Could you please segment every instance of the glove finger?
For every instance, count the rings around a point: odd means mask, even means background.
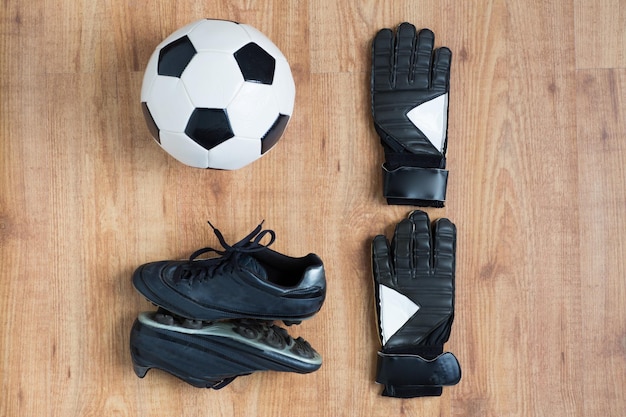
[[[381,29],[376,35],[373,41],[372,48],[372,63],[371,86],[373,91],[384,91],[389,90],[392,86],[393,59],[394,45],[393,34],[390,29]]]
[[[413,250],[412,254],[413,258],[413,263],[415,271],[419,274],[429,273],[431,269],[431,258],[432,254],[431,249],[431,232],[430,221],[427,213],[420,210],[417,210],[410,213],[409,218],[413,225],[412,242]]]
[[[415,88],[428,89],[430,85],[430,78],[434,44],[434,33],[428,29],[422,29],[417,36],[417,41],[416,56],[414,60],[413,73],[413,85]]]
[[[416,35],[415,25],[405,22],[398,27],[396,35],[395,57],[396,87],[405,87],[409,85],[412,71],[412,62],[415,51]]]
[[[412,248],[413,242],[412,240],[413,224],[410,219],[406,218],[398,223],[395,230],[393,240],[391,245],[393,260],[397,282],[399,286],[402,286],[404,282],[411,280],[413,275],[413,263]]]
[[[434,267],[436,273],[454,277],[455,267],[456,245],[456,227],[448,218],[441,218],[436,221],[434,227],[434,237],[433,241],[434,247]]]
[[[432,88],[445,92],[449,92],[449,86],[450,70],[452,54],[450,50],[446,47],[442,47],[435,50],[433,63],[432,82]]]
[[[372,262],[373,274],[376,284],[383,284],[389,286],[393,286],[392,278],[393,274],[393,269],[391,262],[389,243],[385,236],[379,235],[374,238],[372,245]]]

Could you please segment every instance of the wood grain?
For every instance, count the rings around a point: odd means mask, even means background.
[[[574,2],[575,19],[574,23],[577,34],[576,41],[576,60],[578,69],[609,68],[624,68],[626,64],[626,50],[624,43],[626,36],[626,6],[622,0],[613,0],[598,2],[588,2],[580,0]]]
[[[621,1],[507,2],[500,0],[397,2],[308,0],[287,2],[237,0],[229,2],[8,0],[0,7],[2,51],[0,80],[0,416],[273,416],[567,416],[626,416],[626,141],[625,5]],[[437,44],[453,49],[448,158],[450,178],[446,208],[427,210],[432,218],[449,217],[459,227],[456,317],[448,349],[458,356],[464,372],[460,385],[445,389],[442,397],[405,400],[382,398],[373,376],[378,345],[368,247],[375,234],[388,233],[411,208],[386,205],[381,195],[382,150],[372,126],[368,91],[370,40],[377,30],[406,20],[434,30]],[[198,247],[219,244],[205,221],[218,225],[229,242],[244,236],[260,222],[277,232],[276,250],[297,256],[316,251],[324,260],[328,277],[328,298],[320,314],[288,332],[306,338],[324,356],[324,366],[312,375],[260,373],[240,378],[221,391],[198,390],[163,372],[151,371],[143,380],[134,376],[128,352],[130,326],[138,312],[154,308],[134,291],[129,276],[142,262],[187,256]],[[234,172],[190,169],[170,158],[150,139],[138,102],[144,67],[155,45],[177,28],[202,16],[235,20],[253,25],[273,39],[289,59],[297,86],[296,110],[280,144],[261,160]]]
[[[582,352],[595,352],[591,355],[584,355],[583,394],[586,400],[591,394],[600,401],[584,401],[584,411],[587,416],[603,412],[604,404],[623,404],[626,396],[620,384],[606,383],[602,381],[619,381],[626,373],[624,357],[626,350],[626,312],[623,307],[626,297],[626,289],[621,271],[624,266],[624,238],[620,235],[626,228],[626,217],[624,210],[626,199],[623,183],[626,176],[623,138],[626,133],[626,125],[623,111],[625,104],[623,91],[626,86],[626,71],[622,69],[582,70],[577,76],[577,113],[579,117],[577,125],[577,134],[579,150],[580,205],[588,208],[580,223],[581,279],[582,336],[581,345]],[[598,339],[598,328],[606,329],[605,334]],[[604,389],[597,392],[590,388],[604,385]],[[622,278],[610,279],[618,273]],[[593,360],[593,356],[603,358],[599,361]]]

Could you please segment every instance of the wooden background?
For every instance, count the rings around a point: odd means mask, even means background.
[[[626,5],[623,0],[511,1],[319,0],[273,1],[7,0],[1,3],[0,98],[0,416],[8,416],[453,416],[626,416]],[[404,400],[383,398],[373,381],[377,340],[369,255],[370,239],[380,232],[389,233],[410,208],[387,206],[381,196],[382,151],[372,125],[368,93],[370,40],[378,29],[406,21],[434,30],[437,43],[453,50],[448,156],[450,175],[447,207],[427,210],[432,218],[449,217],[459,229],[456,319],[447,349],[457,354],[463,369],[463,381],[437,398]],[[154,369],[142,381],[133,374],[128,351],[129,329],[138,312],[153,307],[135,292],[129,279],[134,268],[147,261],[187,257],[195,248],[218,244],[206,221],[215,223],[232,243],[251,231],[261,220],[279,236],[273,248],[297,256],[315,251],[326,261],[329,297],[318,316],[288,331],[306,338],[325,357],[321,370],[309,375],[261,373],[239,379],[221,391],[197,389]],[[237,172],[190,169],[170,158],[151,140],[138,103],[144,67],[155,46],[173,30],[201,17],[232,19],[257,27],[279,46],[291,63],[297,89],[296,109],[284,137],[269,155]]]

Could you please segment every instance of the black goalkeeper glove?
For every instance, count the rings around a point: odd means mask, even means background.
[[[375,37],[372,46],[372,62],[371,85],[372,110],[375,127],[384,148],[385,160],[383,167],[383,194],[389,204],[443,207],[445,199],[448,173],[446,163],[448,100],[451,57],[451,51],[445,47],[434,49],[434,33],[426,28],[417,33],[413,24],[403,23],[398,28],[395,36],[391,29],[381,29]]]
[[[431,225],[427,214],[421,211],[415,211],[397,225],[391,245],[384,235],[375,236],[372,245],[372,260],[377,312],[382,350],[378,353],[377,382],[384,385],[383,395],[404,398],[441,395],[443,386],[457,384],[461,377],[460,365],[453,353],[443,353],[443,345],[449,338],[454,315],[456,229],[454,224],[444,217],[434,222],[431,235]]]

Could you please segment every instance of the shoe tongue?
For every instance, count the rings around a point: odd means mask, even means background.
[[[258,277],[267,280],[267,272],[263,267],[256,259],[251,256],[246,254],[242,254],[240,258],[241,266],[251,272]]]

